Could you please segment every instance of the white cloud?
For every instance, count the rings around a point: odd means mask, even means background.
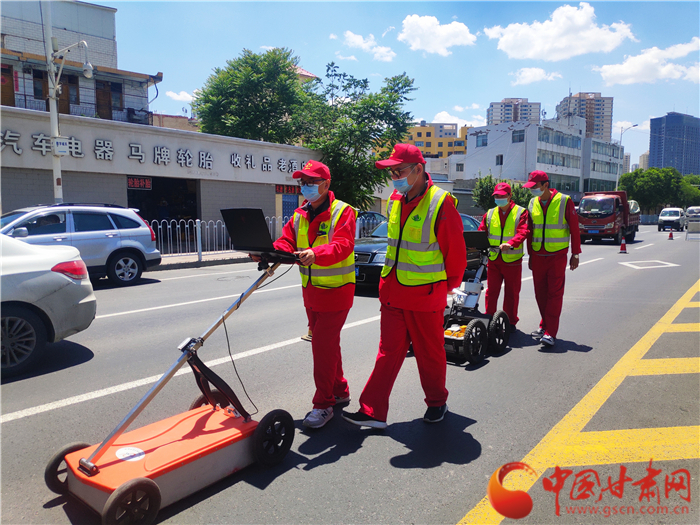
[[[382,34],[382,39],[386,34],[395,29],[395,27],[393,26],[389,26]]]
[[[621,129],[624,129],[626,134],[628,129],[632,129],[634,127],[635,130],[650,131],[650,120],[645,121],[640,123],[636,126],[634,126],[635,123],[628,121],[617,121],[613,123],[611,134],[613,139],[618,140],[620,139],[620,135]],[[623,135],[624,137],[629,135]]]
[[[350,31],[345,31],[344,35],[345,37],[344,44],[352,48],[358,48],[366,52],[373,54],[373,59],[378,61],[391,62],[396,55],[389,47],[379,46],[376,41],[374,36],[370,33],[366,40],[362,35],[355,34]]]
[[[260,48],[268,51],[276,48],[274,47],[276,46],[260,46]]]
[[[435,115],[435,116],[431,122],[448,123],[456,123],[460,128],[464,126],[470,126],[474,127],[485,126],[487,123],[485,117],[478,115],[473,115],[471,120],[459,118],[450,114],[446,111],[442,111]]]
[[[346,60],[357,61],[357,59],[354,55],[346,56],[340,55],[342,54],[338,51],[336,51],[335,56],[340,60]]]
[[[662,50],[656,47],[645,49],[637,56],[626,56],[622,64],[613,64],[592,68],[600,73],[607,86],[618,84],[653,83],[659,80],[672,80],[683,79],[696,83],[700,81],[698,70],[698,62],[687,66],[671,62],[670,60],[684,57],[700,50],[700,38],[694,36],[689,43],[674,45]]]
[[[430,53],[435,53],[445,57],[452,53],[447,49],[453,46],[474,45],[476,38],[469,30],[465,24],[454,21],[449,24],[441,25],[436,17],[430,16],[409,15],[403,21],[403,28],[397,40],[407,43],[412,51],[420,50]]]
[[[453,108],[453,110],[460,112],[464,111],[465,108],[457,105],[456,104]]]
[[[453,108],[454,110],[460,112],[464,111],[468,109],[472,109],[472,110],[480,108],[479,104],[473,103],[470,105],[468,105],[464,107],[457,105],[456,104]]]
[[[468,108],[473,109],[480,109],[480,105],[476,103],[472,103],[470,107]]]
[[[335,40],[338,39],[338,36],[332,33],[329,35],[329,39]]]
[[[545,80],[550,81],[554,80],[558,78],[562,78],[561,74],[554,72],[549,74],[544,70],[540,68],[522,68],[514,73],[509,73],[509,75],[514,75],[517,79],[510,84],[514,86],[519,85],[525,85]]]
[[[174,100],[178,101],[191,102],[194,97],[185,91],[181,91],[180,93],[176,93],[172,91],[167,91],[165,95]]]
[[[510,24],[506,27],[496,26],[483,29],[489,39],[499,38],[498,48],[506,53],[509,58],[528,59],[539,59],[547,61],[558,61],[593,52],[609,52],[618,47],[626,39],[637,41],[631,31],[631,26],[622,22],[598,26],[595,15],[594,8],[585,2],[581,2],[578,7],[566,5],[557,8],[546,22],[539,22]]]

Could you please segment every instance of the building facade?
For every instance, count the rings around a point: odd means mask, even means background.
[[[452,155],[466,152],[466,142],[464,138],[467,128],[458,129],[458,125],[454,123],[428,123],[422,120],[419,125],[411,127],[408,132],[408,138],[406,142],[414,145],[419,148],[425,158],[445,158]]]
[[[581,92],[571,96],[565,97],[556,107],[557,118],[561,120],[573,116],[578,116],[584,118],[586,122],[586,128],[585,133],[586,137],[592,137],[611,143],[613,106],[613,97],[604,97],[598,92],[593,92],[585,93]]]
[[[630,172],[630,168],[631,156],[630,154],[626,154],[624,155],[623,168],[623,173],[628,173]]]
[[[666,116],[650,119],[650,126],[649,167],[655,167],[659,168],[672,167],[683,175],[692,174],[700,174],[700,119],[689,115],[669,111]]]
[[[649,167],[649,151],[648,151],[639,156],[639,160],[638,167],[643,170],[647,170]]]
[[[487,110],[487,125],[495,125],[507,122],[528,121],[536,124],[540,123],[541,103],[535,102],[529,102],[527,98],[507,98],[499,102],[492,102]]]

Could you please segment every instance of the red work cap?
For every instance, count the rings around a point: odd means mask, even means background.
[[[331,179],[330,171],[328,167],[324,164],[320,162],[313,160],[309,160],[303,167],[302,169],[294,172],[292,177],[295,179],[301,178],[302,174],[314,178],[321,178],[327,180]]]
[[[523,185],[524,188],[531,188],[535,186],[539,182],[548,182],[549,180],[548,175],[544,171],[538,170],[530,172],[528,182]]]
[[[495,187],[494,191],[492,195],[495,196],[505,196],[510,195],[512,190],[510,185],[506,183],[498,183]]]
[[[415,145],[401,143],[403,144],[396,144],[393,149],[389,159],[381,161],[376,161],[375,166],[379,169],[384,169],[404,163],[417,163],[426,164],[421,152]]]

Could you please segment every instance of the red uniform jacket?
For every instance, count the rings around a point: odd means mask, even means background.
[[[513,248],[517,248],[526,241],[528,233],[528,220],[529,214],[526,208],[521,215],[518,223],[516,226],[516,231],[514,237],[508,242]],[[501,225],[505,223],[506,218],[515,205],[511,200],[505,212],[503,212],[500,207],[498,208]],[[488,231],[486,221],[488,212],[483,215],[481,223],[478,229],[480,231]],[[522,258],[516,261],[506,263],[502,259],[500,251],[499,252],[497,258],[506,264],[522,264]]]
[[[565,219],[569,226],[570,232],[570,246],[573,254],[581,254],[581,249],[580,234],[578,216],[575,210],[573,200],[569,198],[566,205],[565,214]],[[545,248],[543,243],[538,251],[533,250],[532,245],[532,239],[533,225],[531,217],[528,217],[528,224],[529,230],[527,240],[528,253],[531,255],[551,255],[564,252],[567,253],[567,248],[554,252],[548,252]],[[551,195],[547,203],[543,204],[540,200],[544,213],[546,214],[548,207],[557,191],[556,189],[551,189]]]
[[[329,244],[311,248],[316,256],[315,264],[321,266],[329,266],[343,260],[353,253],[356,228],[356,218],[354,209],[348,207],[343,212],[334,231],[333,238]],[[353,303],[355,284],[348,284],[335,289],[318,288],[309,283],[303,290],[304,306],[315,311],[337,311],[350,309]],[[298,251],[293,221],[291,218],[285,225],[281,237],[273,243],[276,249],[288,252]],[[330,207],[310,221],[308,236],[312,245],[318,233],[318,226],[324,221],[330,221]],[[294,210],[309,220],[309,215],[305,207],[308,203],[305,201],[302,206]],[[328,191],[329,204],[335,200],[333,192]]]
[[[452,199],[448,197],[444,201],[439,211],[435,226],[435,232],[444,260],[447,277],[447,281],[417,286],[404,286],[397,281],[394,268],[386,277],[380,279],[379,292],[380,303],[397,308],[416,311],[442,311],[446,307],[447,291],[457,287],[461,284],[466,266],[466,249],[463,237],[463,226],[461,218]],[[394,190],[389,200],[401,200],[401,223],[402,227],[407,219],[418,204],[425,196],[425,192],[407,203],[404,195]],[[433,185],[430,175],[426,173],[428,183],[426,189]]]

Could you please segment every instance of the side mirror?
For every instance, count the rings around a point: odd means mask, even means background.
[[[15,238],[24,238],[28,236],[28,231],[26,227],[21,227],[19,228],[15,228],[12,233],[12,237]]]

